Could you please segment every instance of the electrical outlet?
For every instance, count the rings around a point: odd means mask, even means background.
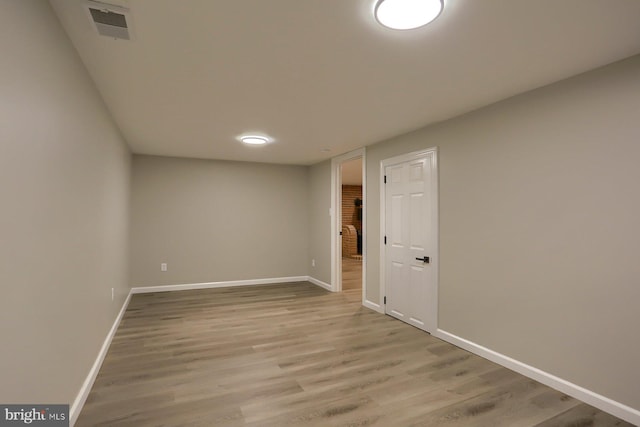
[[[162,272],[166,272],[167,270],[167,263],[161,263],[161,270]]]
[[[315,267],[315,259],[312,259],[311,265],[313,266],[311,267]]]

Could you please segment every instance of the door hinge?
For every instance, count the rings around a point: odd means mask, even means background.
[[[387,242],[387,237],[385,234],[384,239],[384,243],[386,246]]]
[[[341,237],[343,235],[342,231],[340,231],[339,234]]]
[[[388,183],[387,182],[387,177],[388,176],[384,175],[384,184]]]
[[[384,295],[384,301],[383,299],[385,306],[387,302],[387,297],[385,296]]]

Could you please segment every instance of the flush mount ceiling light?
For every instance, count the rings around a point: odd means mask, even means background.
[[[270,142],[270,138],[264,136],[258,135],[244,135],[239,138],[241,142],[251,145],[263,145],[269,142]]]
[[[374,14],[379,23],[391,29],[405,30],[417,28],[425,25],[431,22],[437,18],[443,9],[443,0],[379,0],[376,5]]]

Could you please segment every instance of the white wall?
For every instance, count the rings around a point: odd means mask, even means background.
[[[385,158],[438,145],[440,166],[440,275],[439,328],[553,374],[639,410],[640,344],[638,337],[640,289],[640,221],[640,55],[630,59],[518,96],[448,121],[367,148],[368,258],[368,299],[378,303],[379,281],[379,163]]]
[[[308,167],[222,161],[187,159],[134,155],[132,178],[131,281],[132,286],[149,286],[304,276],[308,274],[307,262],[308,248]],[[168,272],[160,271],[160,263],[168,263]]]
[[[0,280],[2,287],[0,302],[0,403],[72,403],[76,396],[128,292],[128,257],[127,244],[130,154],[99,95],[47,2],[38,0],[0,1],[0,49],[3,59],[0,71]],[[110,299],[112,287],[115,291],[115,300]]]

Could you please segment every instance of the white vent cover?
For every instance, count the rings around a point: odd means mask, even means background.
[[[89,18],[98,34],[112,38],[119,39],[131,40],[133,37],[131,26],[131,16],[129,10],[123,7],[108,4],[90,0],[86,0],[85,5]]]

